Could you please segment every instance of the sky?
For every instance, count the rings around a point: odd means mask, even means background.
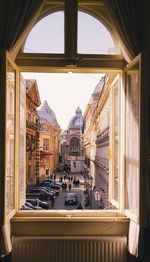
[[[51,109],[55,112],[58,123],[63,130],[68,128],[69,122],[71,117],[75,115],[75,110],[77,109],[78,105],[84,114],[84,110],[85,111],[87,103],[88,103],[96,85],[97,85],[102,76],[101,74],[85,74],[73,73],[70,72],[68,73],[21,73],[25,79],[36,79],[41,100],[41,105],[46,99]]]

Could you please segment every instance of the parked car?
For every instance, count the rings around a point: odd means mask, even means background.
[[[49,193],[53,194],[53,196],[56,196],[57,195],[55,191],[51,188],[42,186],[38,186],[40,187],[36,187],[36,189],[43,189]]]
[[[32,208],[25,205],[25,204],[19,209],[22,210],[34,210]]]
[[[44,186],[49,187],[53,189],[60,190],[61,186],[57,184],[50,182],[46,182],[48,181],[44,182],[40,185]]]
[[[54,180],[48,179],[46,179],[42,181],[41,184],[46,183],[44,182],[52,183],[61,187],[61,183],[53,181]]]
[[[67,193],[66,197],[65,198],[65,205],[69,205],[67,204],[71,205],[69,204],[73,205],[76,205],[78,202],[78,198],[76,194],[77,193]]]
[[[33,189],[29,191],[30,192],[26,194],[26,197],[29,198],[37,198],[41,200],[50,200],[53,196],[54,198],[54,194],[50,192],[45,191],[47,190],[41,189]]]
[[[51,187],[47,186],[41,186],[41,185],[38,187],[36,187],[37,189],[42,188],[48,191],[49,192],[54,193],[55,196],[58,196],[59,194],[59,190],[53,189]]]
[[[26,200],[25,206],[26,206],[33,209],[34,210],[42,210],[43,208],[39,206],[35,205],[34,205],[31,203],[27,201]]]
[[[38,206],[44,209],[48,209],[49,208],[49,204],[45,201],[42,201],[38,199],[27,199],[25,200],[35,206]]]

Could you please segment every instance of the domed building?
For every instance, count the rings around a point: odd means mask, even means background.
[[[59,145],[60,127],[58,124],[55,114],[48,104],[46,100],[38,110],[38,114],[40,123],[40,180],[44,179],[46,177],[52,177],[54,172],[57,167],[58,163],[59,151]]]
[[[60,152],[62,159],[63,164],[66,165],[70,166],[71,172],[72,173],[78,173],[83,172],[84,168],[84,160],[83,153],[82,140],[84,129],[84,121],[81,109],[78,107],[75,112],[75,115],[71,118],[69,122],[68,129],[64,130],[61,134],[60,149],[61,152]]]
[[[78,130],[83,130],[84,126],[84,120],[83,118],[81,109],[78,107],[75,112],[75,114],[71,119],[69,123],[68,129],[71,130],[76,130],[80,131]]]

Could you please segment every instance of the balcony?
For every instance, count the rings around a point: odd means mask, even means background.
[[[40,128],[40,124],[38,123],[34,123],[33,121],[27,120],[26,121],[26,126],[29,128],[36,129],[34,130],[39,130]]]

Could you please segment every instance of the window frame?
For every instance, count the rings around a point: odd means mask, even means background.
[[[64,22],[65,26],[64,30],[65,36],[65,50],[64,54],[38,53],[23,53],[21,48],[17,57],[16,62],[18,66],[22,67],[23,72],[26,66],[28,67],[28,72],[35,70],[41,70],[40,65],[46,72],[50,66],[52,71],[53,67],[57,70],[58,67],[64,70],[71,67],[72,69],[80,67],[83,68],[90,68],[92,67],[97,68],[101,67],[105,69],[117,69],[124,68],[126,64],[122,54],[118,55],[92,54],[79,54],[77,51],[77,12],[80,11],[92,16],[101,22],[106,28],[106,29],[110,34],[118,50],[119,43],[118,38],[114,29],[111,25],[108,16],[104,13],[104,4],[97,1],[93,1],[93,3],[74,0],[75,1],[66,0],[62,1],[58,1],[56,6],[54,2],[49,6],[48,10],[44,9],[37,21],[38,22],[47,15],[59,11],[64,10],[65,14],[65,20]],[[111,63],[108,62],[111,61]]]
[[[74,218],[78,217],[80,218],[82,217],[87,220],[92,219],[99,219],[108,217],[108,220],[110,216],[112,217],[116,217],[116,215],[122,218],[123,219],[125,213],[123,210],[123,204],[122,202],[122,207],[118,210],[108,210],[106,211],[102,210],[97,212],[97,209],[96,211],[94,210],[91,211],[87,210],[84,212],[77,212],[76,210],[70,211],[67,210],[59,211],[59,216],[57,211],[53,212],[49,211],[45,212],[44,210],[43,215],[44,216],[51,218],[49,219],[55,218],[60,219],[60,220],[65,217],[65,218],[69,216],[69,217]],[[27,212],[21,211],[16,209],[17,213],[17,216],[20,215],[23,217],[26,216],[30,217],[35,216],[35,212]],[[124,72],[122,70],[118,70],[110,71],[107,70],[107,72],[119,72],[122,77],[124,77],[122,72]],[[16,152],[19,152],[19,143],[18,141],[16,148]],[[85,72],[85,68],[84,70],[80,68],[79,70],[79,67],[76,71],[76,72],[83,71]],[[18,87],[16,96],[17,95],[18,97],[20,93],[19,87]],[[19,200],[17,197],[16,201],[17,205],[15,206],[19,206]],[[17,196],[18,192],[19,189],[17,185],[16,190],[16,194]],[[22,69],[18,67],[18,72],[21,73],[22,71]],[[18,133],[19,131],[19,125],[17,125],[16,129]],[[17,111],[18,118],[20,117],[19,113],[19,109],[18,108]],[[15,176],[19,178],[19,170],[18,168],[17,176]],[[123,201],[124,197],[122,195],[120,201]],[[104,69],[100,69],[99,67],[99,72],[100,72],[103,70],[104,73]],[[91,68],[91,71],[94,72],[94,68]],[[41,215],[42,214],[38,214],[39,219]],[[19,159],[16,159],[16,165],[18,160]],[[125,214],[130,217],[128,213]],[[69,71],[70,69],[71,68],[67,69]],[[51,72],[51,69],[48,70]],[[89,69],[86,70],[89,72]],[[53,68],[53,72],[55,71]],[[18,181],[16,184],[18,185]],[[14,212],[12,216],[13,216],[15,212]],[[18,153],[19,154],[14,154],[16,155],[20,154]],[[43,70],[42,70],[43,72],[45,71]],[[62,72],[61,69],[60,72]],[[120,179],[123,180],[123,178]],[[122,187],[123,189],[123,184]],[[37,212],[36,215],[37,217]],[[19,108],[19,104],[18,107]]]
[[[110,114],[111,119],[110,122],[110,143],[109,147],[110,155],[109,167],[110,171],[109,181],[110,185],[109,192],[109,199],[113,206],[114,205],[118,209],[123,206],[122,205],[121,201],[120,201],[122,189],[120,181],[120,177],[124,176],[123,175],[121,172],[120,164],[121,158],[123,152],[120,149],[120,144],[123,130],[120,127],[121,118],[124,116],[119,112],[122,111],[120,100],[121,100],[121,93],[123,86],[122,88],[120,77],[122,76],[116,76],[111,85],[110,96],[110,103],[111,107]],[[114,189],[114,184],[115,176],[114,172],[115,162],[114,158],[115,150],[114,142],[115,138],[114,131],[115,133],[115,127],[114,122],[115,122],[114,118],[115,110],[115,100],[114,102],[115,97],[114,90],[116,83],[118,84],[118,102],[119,100],[118,106],[120,109],[120,111],[118,111],[118,180],[119,178],[118,185],[118,200],[115,199],[114,194],[115,194]]]
[[[139,194],[138,195],[137,204],[138,202],[138,207],[137,214],[135,214],[127,208],[126,207],[126,200],[127,188],[125,185],[124,198],[124,211],[125,215],[138,224],[140,223],[141,212],[140,208],[141,204],[141,183],[143,183],[142,174],[142,158],[144,161],[144,155],[142,151],[143,149],[142,142],[141,144],[142,138],[142,129],[142,124],[141,119],[142,109],[141,111],[142,105],[142,100],[144,93],[143,95],[142,87],[144,87],[142,84],[144,79],[144,75],[141,69],[142,67],[142,63],[143,65],[145,64],[144,59],[145,52],[144,55],[141,53],[136,57],[125,67],[124,72],[125,76],[124,77],[125,83],[126,81],[127,83],[127,77],[131,69],[131,72],[135,70],[134,69],[132,70],[133,67],[138,64],[139,71],[139,137],[138,135],[139,141],[139,153],[138,151],[139,159],[139,163],[138,182],[138,186],[137,184]],[[124,92],[126,97],[126,83],[125,84],[124,88],[125,86]],[[125,177],[124,182],[126,185],[126,173],[125,171]]]
[[[76,49],[72,52],[71,48],[71,44],[69,43],[68,32],[65,37],[68,44],[67,51],[68,52],[67,56],[60,54],[34,54],[30,53],[26,54],[19,53],[16,59],[16,65],[17,63],[19,73],[24,72],[61,72],[59,73],[72,71],[76,73],[80,72],[87,73],[95,73],[118,72],[123,75],[123,71],[126,63],[122,55],[86,55],[75,53]],[[122,208],[119,210],[96,211],[74,211],[70,211],[66,210],[58,213],[59,212],[42,212],[42,215],[39,212],[38,216],[41,217],[41,216],[49,217],[49,219],[58,219],[71,218],[71,219],[83,218],[88,220],[93,219],[104,219],[109,221],[110,217],[114,219],[119,216],[122,220],[127,218],[124,218],[123,204],[122,204]],[[33,216],[37,216],[37,212],[25,212],[18,210],[17,215],[25,217]],[[67,6],[66,11],[66,19],[65,23],[67,23],[68,19],[70,16],[69,12],[70,12],[69,6],[70,0],[66,0],[65,2]],[[74,32],[71,37],[71,42],[76,41],[76,33]],[[16,151],[19,155],[19,142],[16,147]],[[75,23],[76,19],[74,18],[71,23],[75,28]],[[121,201],[123,202],[125,197],[121,196]],[[74,12],[74,8],[71,9],[75,16],[76,10]],[[120,182],[123,184],[123,177]],[[17,175],[19,178],[19,169]],[[16,193],[17,194],[18,187],[17,186]],[[85,10],[84,7],[81,11]],[[19,88],[18,90],[18,96],[19,94]],[[123,163],[123,160],[120,162]],[[18,197],[17,202],[18,204]],[[124,150],[124,148],[121,149]]]
[[[20,158],[19,149],[19,123],[20,119],[19,110],[20,103],[19,94],[19,70],[17,66],[13,61],[10,54],[7,51],[3,50],[2,53],[2,62],[3,60],[1,71],[1,86],[3,91],[1,95],[2,102],[1,105],[2,119],[1,117],[2,122],[1,123],[4,128],[1,134],[2,139],[1,144],[1,148],[2,146],[3,153],[1,157],[2,165],[2,173],[3,175],[1,179],[2,188],[1,193],[1,198],[2,200],[1,205],[2,219],[2,223],[3,225],[7,224],[14,215],[16,213],[18,202],[18,185],[19,163]],[[13,147],[14,153],[14,165],[13,169],[14,175],[13,196],[13,204],[14,206],[12,210],[7,214],[6,213],[6,176],[7,178],[6,171],[6,163],[7,157],[6,159],[7,148],[6,143],[7,145],[7,133],[6,135],[7,125],[6,117],[7,109],[7,80],[8,64],[10,64],[10,65],[14,71],[15,80],[14,83],[14,149]]]

